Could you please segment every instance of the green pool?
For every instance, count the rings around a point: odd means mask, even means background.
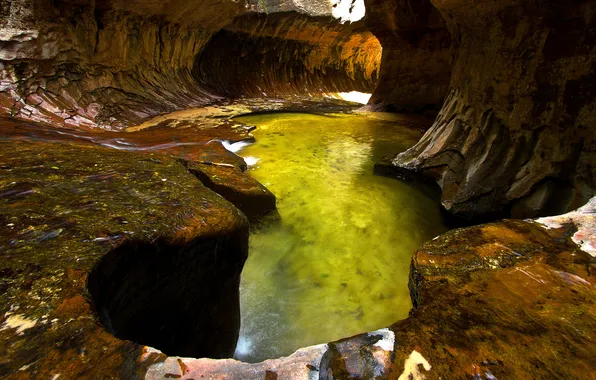
[[[288,355],[301,347],[327,342],[359,333],[384,327],[407,316],[411,306],[407,285],[411,255],[421,244],[446,230],[441,220],[438,202],[409,185],[398,180],[373,175],[373,164],[385,155],[405,150],[420,138],[420,132],[400,125],[359,115],[322,115],[291,113],[277,113],[239,117],[237,121],[258,127],[253,133],[258,142],[238,152],[249,161],[258,161],[250,170],[251,175],[264,184],[276,195],[282,221],[265,225],[251,234],[249,258],[242,273],[241,292],[242,325],[235,359],[252,362]]]

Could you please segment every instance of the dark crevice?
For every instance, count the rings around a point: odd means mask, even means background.
[[[183,244],[173,244],[164,241],[127,243],[111,251],[94,267],[88,278],[88,288],[95,311],[105,328],[118,338],[131,341],[156,348],[171,356],[225,358],[233,355],[238,336],[240,320],[239,299],[239,278],[247,253],[247,231],[237,230],[231,235],[199,239]]]

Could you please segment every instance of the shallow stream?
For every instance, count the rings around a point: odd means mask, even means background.
[[[411,306],[407,284],[411,254],[424,242],[445,231],[441,218],[438,200],[399,180],[373,175],[373,164],[385,155],[405,150],[422,136],[417,130],[359,115],[322,115],[290,113],[243,116],[235,120],[258,127],[253,133],[257,142],[237,153],[256,164],[249,169],[251,175],[265,185],[275,194],[282,221],[264,226],[251,233],[249,258],[242,273],[241,292],[242,325],[235,359],[252,362],[288,355],[301,347],[328,342],[359,333],[385,327],[407,316]]]

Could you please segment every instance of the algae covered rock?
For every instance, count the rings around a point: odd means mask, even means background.
[[[28,376],[51,377],[61,374],[68,378],[95,378],[106,373],[114,377],[130,378],[136,370],[135,364],[143,344],[154,345],[171,354],[220,357],[230,355],[235,347],[239,325],[238,285],[240,272],[247,256],[248,224],[243,214],[221,197],[205,187],[176,160],[162,156],[124,152],[102,148],[75,146],[57,143],[5,142],[0,142],[0,230],[1,342],[0,376]]]

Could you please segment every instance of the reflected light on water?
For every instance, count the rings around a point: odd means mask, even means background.
[[[281,222],[266,224],[251,232],[249,257],[242,273],[240,292],[242,321],[236,358],[244,361],[255,362],[291,354],[297,349],[384,327],[408,315],[411,305],[407,284],[411,254],[425,241],[445,230],[441,224],[438,198],[434,200],[403,182],[373,175],[373,163],[389,154],[403,151],[415,143],[420,136],[420,131],[359,115],[321,115],[289,113],[243,116],[235,121],[258,126],[254,133],[257,142],[241,151],[244,156],[261,158],[258,164],[249,169],[250,174],[270,189],[276,196]]]
[[[359,92],[357,91],[354,91],[350,92],[345,92],[333,94],[331,97],[337,98],[348,101],[363,104],[367,104],[372,95],[373,94]]]
[[[366,12],[365,7],[364,0],[330,0],[333,8],[332,13],[333,17],[340,19],[343,24],[345,21],[354,22],[361,20],[364,17]]]

